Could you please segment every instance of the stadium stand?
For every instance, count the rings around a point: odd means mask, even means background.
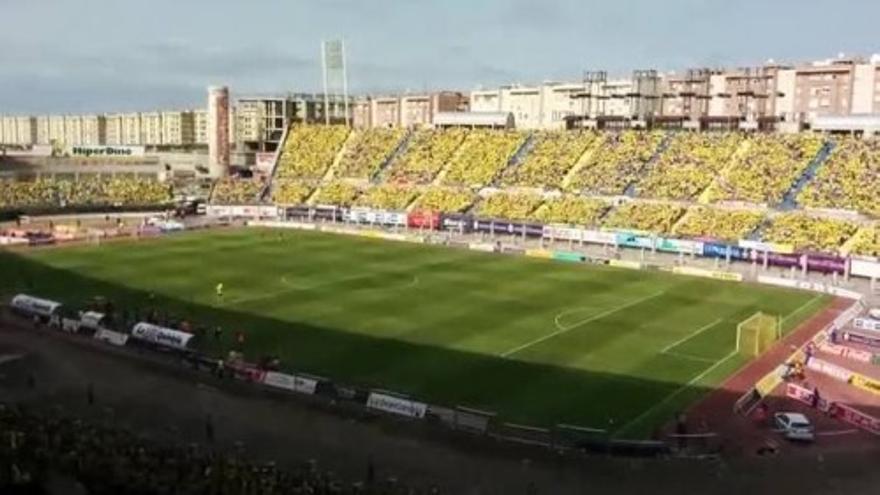
[[[507,186],[516,186],[550,188],[559,189],[567,173],[584,153],[591,146],[598,140],[598,134],[591,132],[544,132],[536,134],[534,144],[531,150],[520,165],[510,169],[504,174],[501,183]]]
[[[460,188],[438,187],[431,187],[417,199],[415,207],[422,210],[443,212],[448,213],[464,212],[474,203],[477,198],[475,194],[468,189]]]
[[[473,130],[464,140],[458,152],[452,158],[443,181],[444,185],[474,187],[485,186],[492,182],[495,177],[504,170],[511,158],[517,151],[526,139],[526,134],[514,131]]]
[[[571,195],[565,195],[547,200],[528,218],[541,222],[555,224],[565,224],[587,226],[595,226],[608,208],[607,204],[601,200]]]
[[[226,178],[222,178],[215,183],[211,196],[210,201],[216,204],[254,204],[259,202],[261,192],[263,191],[265,184],[259,181],[250,179]]]
[[[322,186],[317,192],[310,202],[321,205],[350,206],[353,204],[361,191],[355,186],[349,183],[341,181],[334,181]]]
[[[699,206],[694,206],[689,208],[687,212],[675,226],[672,233],[678,236],[699,238],[704,237],[734,241],[745,238],[759,227],[764,217],[763,212],[748,210],[728,210]]]
[[[276,203],[287,205],[295,205],[302,204],[308,197],[312,188],[303,182],[292,180],[283,180],[273,182],[272,200]]]
[[[630,201],[619,206],[611,211],[605,218],[604,227],[614,229],[628,229],[663,234],[669,233],[676,222],[685,211],[684,207],[672,204],[652,203],[646,203],[634,201]]]
[[[662,199],[693,200],[710,185],[717,175],[727,164],[742,142],[744,136],[735,133],[719,134],[683,132],[676,134],[649,172],[637,185],[637,192],[639,196]]]
[[[849,252],[857,254],[876,257],[880,256],[880,228],[876,225],[862,227],[848,243]]]
[[[769,241],[791,245],[798,250],[835,252],[859,230],[857,224],[843,220],[820,218],[798,212],[781,214],[771,219],[770,223],[763,232],[763,238]]]
[[[418,130],[411,139],[407,148],[391,167],[390,172],[391,182],[399,182],[425,184],[429,184],[452,157],[468,134],[467,130],[459,128],[440,130]]]
[[[400,211],[405,210],[410,203],[414,200],[417,195],[417,190],[411,186],[392,184],[383,184],[369,188],[355,201],[354,205],[386,210],[396,210]]]
[[[880,146],[880,142],[873,140],[868,141],[854,138],[844,138],[838,141],[835,148],[815,179],[807,185],[797,199],[802,206],[855,210],[880,218]]]
[[[0,181],[0,208],[57,207],[88,206],[102,205],[125,206],[160,205],[171,201],[171,192],[169,186],[154,180],[119,176],[108,178],[96,176],[83,176],[78,180],[60,180],[43,178],[32,181]]]
[[[337,172],[335,177],[369,179],[374,175],[396,150],[405,134],[404,129],[395,129],[376,128],[372,129],[352,131],[352,135],[345,147]]]
[[[337,154],[345,142],[349,134],[349,128],[342,126],[319,126],[299,125],[292,128],[288,135],[278,162],[275,173],[276,179],[302,179],[314,180],[321,179],[333,163]]]
[[[624,131],[618,134],[607,134],[601,143],[593,151],[572,179],[569,187],[574,190],[583,190],[592,194],[609,195],[618,195],[623,193],[627,187],[637,179],[639,173],[656,152],[663,139],[663,133],[650,132]]]
[[[89,493],[102,494],[119,493],[142,494],[274,494],[349,495],[371,493],[403,494],[437,493],[413,489],[396,480],[370,480],[352,483],[343,481],[330,472],[319,469],[316,462],[310,461],[290,470],[278,468],[274,462],[258,462],[241,451],[227,453],[193,444],[178,442],[161,443],[135,434],[127,428],[115,426],[110,422],[99,420],[85,421],[62,416],[57,413],[45,414],[20,407],[0,406],[0,429],[3,433],[3,440],[0,444],[0,462],[6,469],[0,470],[0,492],[5,493]],[[78,482],[85,491],[75,487]],[[46,486],[55,486],[47,492]]]
[[[781,202],[785,194],[807,167],[823,146],[823,138],[811,134],[773,135],[761,135],[750,136],[743,151],[737,154],[736,159],[710,187],[706,198],[710,201],[729,200],[775,205]]]
[[[520,193],[511,193],[502,192],[493,194],[479,202],[474,210],[478,216],[493,218],[500,218],[514,220],[524,220],[529,218],[531,213],[537,209],[543,201],[542,197],[534,194]]]

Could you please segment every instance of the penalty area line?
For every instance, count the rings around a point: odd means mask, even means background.
[[[670,344],[662,349],[660,353],[666,353],[670,350],[698,335],[711,328],[717,325],[724,320],[720,318],[702,327],[680,339]]]
[[[732,352],[703,371],[698,375],[668,395],[659,402],[655,404],[643,412],[638,416],[623,426],[614,433],[615,437],[624,433],[639,423],[659,409],[663,407],[680,395],[682,393],[688,390],[709,374],[720,366],[725,363],[738,354],[736,350]]]
[[[788,320],[795,315],[799,313],[821,298],[825,294],[819,293],[798,308],[794,310],[787,315],[781,319],[781,324]]]
[[[526,343],[513,348],[500,354],[499,357],[508,357],[521,351],[567,332],[591,322],[598,320],[651,299],[658,297],[666,292],[664,290],[656,293],[634,300],[610,309],[575,323],[566,327],[561,327],[557,325],[558,330]]]

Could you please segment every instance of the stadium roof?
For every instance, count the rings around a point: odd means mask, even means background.
[[[508,112],[440,112],[435,115],[433,122],[435,126],[453,126],[476,127],[499,127],[510,128],[514,127],[514,118],[512,113]]]

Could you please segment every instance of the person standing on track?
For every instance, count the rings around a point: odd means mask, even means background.
[[[216,295],[218,301],[222,301],[223,297],[224,284],[221,282],[217,284],[215,289]]]

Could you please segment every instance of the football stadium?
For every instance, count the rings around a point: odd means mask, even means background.
[[[89,117],[100,143],[85,143],[85,116],[0,118],[0,390],[24,399],[14,408],[0,402],[0,432],[11,431],[0,458],[16,468],[0,474],[0,487],[29,484],[30,474],[48,465],[91,481],[115,472],[109,493],[144,484],[144,493],[171,493],[185,478],[206,493],[422,494],[391,475],[378,490],[373,456],[413,467],[420,449],[453,466],[446,450],[516,462],[516,484],[545,468],[553,477],[577,465],[640,458],[673,470],[709,466],[709,476],[725,477],[718,459],[814,458],[876,449],[880,421],[880,113],[818,111],[802,95],[827,95],[820,85],[847,85],[850,97],[880,102],[880,59],[839,59],[827,63],[751,70],[690,70],[682,77],[637,70],[623,94],[595,96],[608,79],[489,90],[357,99],[349,115],[349,97],[329,94],[240,99],[233,116],[227,88],[211,87],[200,140],[194,139],[196,111],[150,113],[172,122],[178,138],[107,143],[111,115]],[[290,418],[297,435],[323,431],[321,441],[346,445],[330,454],[331,462],[368,462],[367,482],[345,485],[313,461],[289,474],[257,461],[237,438],[221,449],[218,424],[240,433],[263,427],[263,444]],[[495,96],[532,97],[563,107],[549,124],[519,108],[484,109]],[[236,138],[230,121],[272,123],[259,138]],[[139,439],[132,433],[138,420],[171,439]],[[264,104],[306,116],[244,115]],[[115,406],[96,407],[95,382],[117,398]],[[122,474],[132,465],[154,473],[150,482]],[[213,451],[204,452],[190,431],[200,429]],[[593,109],[596,97],[625,115]],[[147,112],[123,117],[146,127]],[[46,453],[62,443],[68,453],[56,459]],[[109,384],[132,374],[132,389]],[[87,423],[66,417],[84,408]],[[742,114],[724,112],[735,98]],[[135,414],[122,420],[127,402]]]

